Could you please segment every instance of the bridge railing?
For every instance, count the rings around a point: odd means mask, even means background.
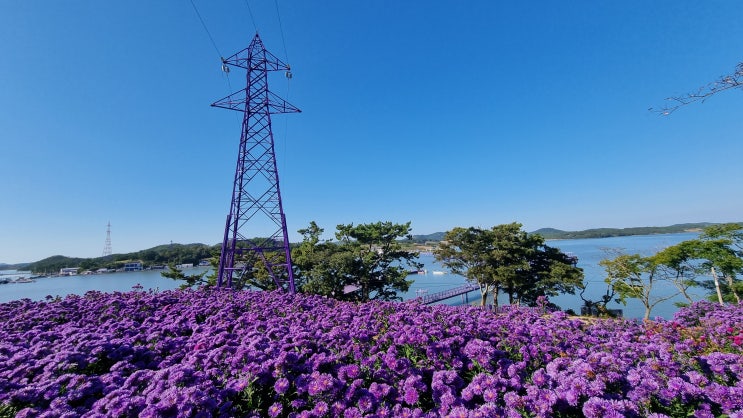
[[[419,298],[420,302],[423,304],[429,304],[437,302],[443,300],[468,293],[479,289],[478,285],[470,283],[463,285],[458,287],[435,293],[425,295]]]

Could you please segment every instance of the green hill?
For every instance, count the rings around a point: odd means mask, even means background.
[[[167,244],[136,252],[121,254],[113,254],[108,256],[95,258],[76,258],[57,255],[29,264],[24,268],[37,273],[54,273],[65,267],[79,267],[84,270],[93,270],[103,268],[115,269],[122,267],[128,261],[140,261],[147,266],[171,263],[178,264],[191,263],[196,264],[200,261],[214,256],[219,251],[220,245],[209,246],[205,244],[195,243],[193,244]]]
[[[713,223],[687,223],[685,224],[678,224],[662,227],[644,227],[618,228],[599,228],[580,231],[564,231],[552,228],[542,228],[531,233],[542,235],[545,239],[571,239],[594,238],[602,238],[620,236],[663,234],[700,231]]]
[[[437,232],[432,234],[422,235],[412,235],[412,241],[416,243],[423,244],[427,242],[438,242],[444,239],[445,232]]]

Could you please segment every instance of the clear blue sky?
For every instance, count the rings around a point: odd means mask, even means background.
[[[189,0],[156,2],[46,1],[0,1],[0,263],[32,262],[56,254],[79,257],[101,256],[109,220],[114,253],[135,251],[166,243],[220,243],[228,210],[240,131],[238,113],[208,106],[230,92],[218,58],[246,48],[257,28],[268,50],[291,64],[294,76],[290,83],[280,75],[270,80],[272,90],[304,110],[301,114],[275,115],[273,121],[284,206],[293,241],[300,237],[294,232],[315,220],[330,235],[338,223],[411,222],[414,234],[426,234],[463,226],[491,226],[518,220],[529,231],[544,227],[575,230],[597,227],[661,226],[685,222],[743,221],[743,91],[730,91],[662,118],[647,109],[663,105],[666,97],[686,93],[732,71],[743,58],[743,3],[737,0],[721,1],[523,2],[507,1],[326,1],[248,0],[253,19],[244,0],[194,1],[216,44],[217,53]],[[233,70],[228,80],[234,91],[244,87],[244,76]]]

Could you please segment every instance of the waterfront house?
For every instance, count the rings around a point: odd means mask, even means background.
[[[124,271],[142,271],[143,269],[143,264],[140,262],[129,262],[131,263],[126,263],[124,267]]]

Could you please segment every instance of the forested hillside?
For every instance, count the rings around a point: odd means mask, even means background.
[[[198,244],[167,244],[136,252],[121,254],[114,254],[105,257],[91,258],[74,258],[57,255],[30,264],[24,268],[35,273],[54,273],[65,267],[79,267],[84,270],[93,270],[103,268],[116,269],[131,261],[140,261],[146,266],[171,263],[178,264],[190,263],[197,264],[201,260],[210,258],[219,252],[220,245],[211,246]]]
[[[544,228],[531,232],[542,235],[545,239],[569,239],[592,238],[601,238],[619,236],[644,235],[658,234],[677,233],[696,231],[700,231],[712,223],[687,223],[661,227],[649,227],[613,228],[603,228],[591,229],[580,231],[564,231],[552,228]]]

